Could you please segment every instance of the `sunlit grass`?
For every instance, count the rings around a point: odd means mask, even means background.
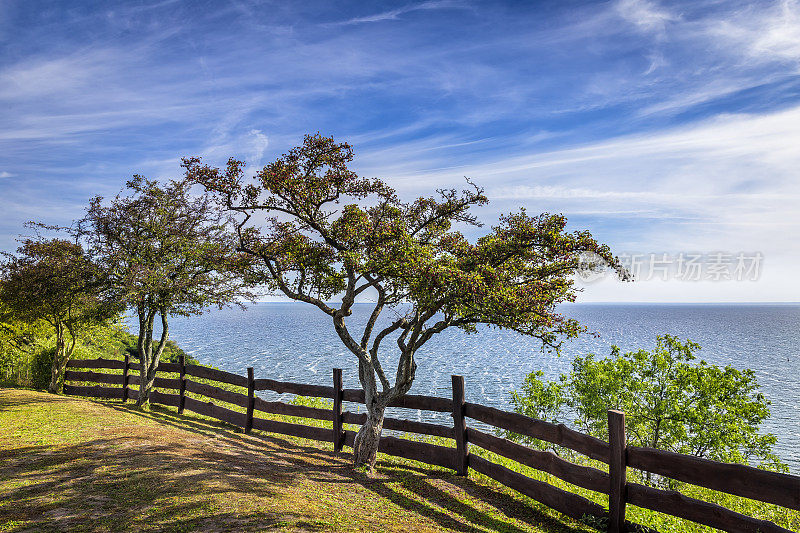
[[[769,521],[791,530],[800,530],[800,512],[684,483],[679,483],[675,489],[690,497],[717,504],[742,514]],[[471,445],[470,452],[534,479],[546,482],[554,486],[582,496],[607,508],[608,496],[570,484],[556,477]],[[627,520],[664,532],[680,532],[695,533],[716,531],[712,528],[678,518],[629,505],[627,511]],[[528,498],[503,487],[492,479],[470,470],[470,478],[495,487],[532,506],[541,512],[553,516],[557,513]],[[255,417],[331,429],[332,421],[277,415],[256,411]],[[332,409],[332,401],[322,398],[293,397],[289,403],[325,409]],[[409,434],[402,437],[455,448],[454,440]],[[607,465],[587,458],[578,454],[570,453],[567,457],[576,463],[607,471]],[[247,395],[245,388],[189,376],[194,381],[205,383]],[[238,412],[246,412],[244,407],[212,399],[217,404]],[[392,463],[409,466],[419,463],[398,458],[391,458]],[[187,391],[186,395],[205,402],[210,399]],[[641,482],[635,471],[629,471],[629,481]],[[356,431],[359,427],[345,424],[345,429]],[[166,393],[177,394],[173,389],[156,389]],[[165,374],[158,376],[174,378],[179,374]],[[425,466],[434,470],[446,470]],[[115,373],[122,371],[104,371]]]
[[[332,444],[254,432],[249,436],[236,428],[189,413],[178,415],[174,409],[155,406],[145,412],[117,401],[93,401],[19,389],[0,389],[0,531],[191,531],[202,530],[271,531],[449,531],[557,532],[586,531],[580,524],[535,509],[510,496],[479,483],[455,476],[451,471],[381,455],[373,478],[351,468],[349,454],[333,454]],[[297,400],[314,404],[318,400]]]

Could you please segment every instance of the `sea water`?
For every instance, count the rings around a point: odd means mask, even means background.
[[[540,341],[511,332],[483,326],[473,335],[452,328],[434,337],[416,354],[417,370],[411,393],[450,397],[452,373],[465,376],[467,401],[510,410],[510,391],[519,388],[527,374],[540,369],[549,380],[571,369],[571,360],[577,355],[607,356],[613,344],[624,350],[652,349],[657,335],[667,333],[701,344],[697,357],[713,364],[754,370],[763,393],[771,402],[771,415],[761,428],[778,436],[776,451],[794,474],[800,473],[800,304],[571,304],[560,307],[560,312],[581,322],[599,336],[586,335],[565,343],[561,356],[542,352]],[[237,308],[215,310],[200,316],[170,319],[171,338],[200,362],[245,376],[247,367],[253,366],[257,377],[312,384],[331,385],[332,368],[343,368],[345,387],[358,387],[355,357],[346,350],[334,331],[330,318],[312,305],[300,303],[262,303],[249,305],[245,311]],[[392,338],[384,340],[381,358],[387,374],[392,381],[396,366],[396,344]],[[360,328],[371,309],[370,304],[357,304],[347,322],[355,338],[360,339]],[[405,411],[403,416],[449,424],[446,415]]]

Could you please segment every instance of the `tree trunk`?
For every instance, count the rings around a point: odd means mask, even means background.
[[[376,402],[368,404],[367,413],[367,420],[360,429],[355,438],[353,447],[354,461],[355,466],[367,466],[371,474],[373,472],[383,425],[385,407]]]
[[[138,406],[145,406],[149,404],[149,396],[152,389],[155,377],[155,370],[151,374],[149,371],[149,365],[141,364],[139,393],[136,404]]]
[[[353,452],[354,465],[358,467],[367,466],[370,474],[374,469],[383,423],[385,407],[390,403],[387,397],[378,393],[374,367],[362,358],[359,362],[359,378],[365,394],[365,404],[367,412],[367,420],[361,428],[354,439]]]
[[[56,328],[56,346],[51,368],[51,380],[48,387],[48,392],[53,393],[58,393],[61,362],[65,348],[64,334],[63,325],[57,323]]]
[[[396,382],[396,386],[378,393],[374,366],[368,362],[360,361],[359,366],[359,378],[365,393],[365,403],[367,411],[367,420],[355,437],[353,448],[355,467],[364,466],[368,467],[370,474],[373,472],[382,431],[385,409],[393,400],[406,394],[410,388],[416,366],[413,361],[413,351],[407,350],[401,354]]]
[[[63,377],[65,373],[67,364],[71,356],[71,353],[67,352],[60,362],[56,363],[54,360],[54,368],[57,363],[57,368],[53,369],[54,374],[53,378],[55,379],[56,386],[55,392],[59,394],[63,393]]]
[[[137,345],[137,351],[139,359],[140,371],[140,381],[136,405],[141,407],[149,403],[149,388],[146,386],[147,382],[147,371],[152,352],[152,333],[154,314],[143,305],[138,308],[139,330]]]
[[[152,310],[148,312],[146,318],[140,315],[140,331],[138,346],[141,366],[139,392],[136,405],[140,407],[149,405],[149,396],[152,389],[160,359],[169,336],[166,309],[162,308],[157,311],[161,314],[162,330],[161,337],[155,351],[153,347],[153,327],[156,311]],[[144,332],[141,328],[144,324]]]

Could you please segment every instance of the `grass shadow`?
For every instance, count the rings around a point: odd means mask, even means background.
[[[141,509],[148,509],[147,529],[173,529],[194,530],[202,523],[231,526],[240,522],[262,522],[267,525],[304,517],[289,512],[281,513],[271,512],[247,513],[234,519],[236,514],[213,505],[209,495],[223,492],[249,494],[258,498],[274,498],[282,485],[294,483],[294,475],[261,467],[241,468],[231,457],[211,449],[195,449],[187,457],[184,450],[167,445],[155,446],[148,440],[125,437],[94,440],[77,445],[54,448],[50,446],[24,447],[10,450],[0,462],[0,480],[14,480],[3,492],[3,501],[0,505],[0,524],[15,521],[23,522],[27,531],[64,531],[104,529],[119,531],[142,528]]]
[[[47,393],[44,391],[37,391],[33,389],[11,389],[14,390],[22,390],[39,393],[32,397],[27,396],[12,396],[5,394],[0,397],[0,412],[10,410],[18,406],[34,404],[42,404],[66,401],[70,401],[70,399],[59,395]]]
[[[430,530],[519,532],[527,531],[570,532],[579,531],[507,495],[445,470],[382,456],[373,478],[353,468],[349,453],[334,453],[330,444],[258,432],[247,434],[233,426],[157,405],[146,411],[118,401],[73,399],[34,393],[29,401],[14,399],[14,405],[64,401],[64,409],[89,413],[96,432],[78,442],[20,446],[8,441],[0,452],[0,531],[121,531],[145,529],[171,531],[217,530],[294,530],[311,531],[324,529],[399,530]],[[106,425],[118,421],[105,436]],[[121,415],[136,417],[119,423]]]
[[[446,471],[433,471],[413,466],[400,465],[383,462],[378,469],[388,479],[378,480],[362,479],[363,486],[402,507],[433,520],[443,527],[459,531],[496,531],[514,533],[531,530],[514,524],[520,522],[537,527],[547,522],[547,531],[568,533],[586,530],[572,528],[509,496],[477,484],[473,481]],[[463,493],[466,497],[458,498],[454,494]],[[475,505],[478,500],[486,505]],[[492,500],[492,496],[498,497],[498,501]]]

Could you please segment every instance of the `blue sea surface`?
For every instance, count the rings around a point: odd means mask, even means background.
[[[411,393],[451,397],[451,374],[465,375],[467,401],[510,410],[510,392],[519,387],[528,373],[540,369],[549,380],[570,369],[573,357],[590,353],[605,357],[613,344],[625,351],[653,347],[657,335],[667,333],[695,341],[703,347],[697,357],[713,364],[754,369],[763,393],[772,402],[771,415],[761,429],[778,435],[777,452],[793,473],[800,475],[800,304],[571,304],[562,306],[561,312],[580,321],[599,336],[585,335],[566,344],[561,357],[542,352],[539,341],[515,333],[486,327],[471,336],[459,330],[448,330],[428,342],[416,357],[418,368]],[[345,387],[359,387],[354,356],[346,350],[333,330],[331,319],[314,306],[300,303],[259,303],[240,309],[215,310],[200,316],[170,320],[171,338],[201,362],[244,375],[247,367],[254,366],[256,377],[323,385],[331,384],[332,368],[344,368]],[[348,322],[356,338],[361,338],[359,328],[372,308],[367,304],[357,304]],[[382,357],[383,367],[392,379],[396,365],[392,340],[386,338]],[[422,420],[438,420],[447,424],[446,415],[413,411],[402,414]]]

